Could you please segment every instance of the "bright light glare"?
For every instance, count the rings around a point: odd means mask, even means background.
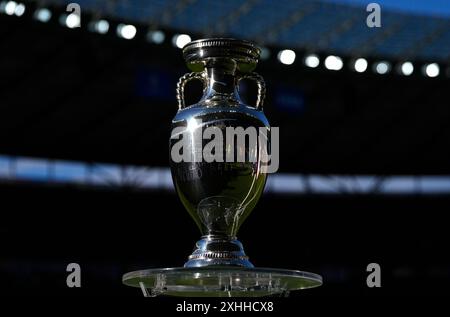
[[[439,75],[440,71],[439,65],[436,63],[432,63],[425,66],[425,74],[429,77],[436,77]]]
[[[49,21],[50,20],[52,15],[51,11],[45,8],[40,8],[42,9],[39,9],[35,12],[34,17],[39,21],[44,23]]]
[[[134,38],[137,32],[136,26],[132,25],[119,24],[117,28],[117,35],[125,39],[130,40]]]
[[[278,59],[282,64],[289,65],[293,64],[296,58],[296,54],[293,50],[285,49],[287,50],[283,50],[278,53]]]
[[[189,35],[185,34],[178,34],[173,37],[173,44],[177,47],[181,49],[182,48],[191,41],[191,37]]]
[[[188,132],[193,133],[199,126],[199,125],[196,119],[194,118],[190,118],[192,119],[189,119],[187,124],[187,128],[186,128]]]
[[[412,74],[414,70],[414,67],[412,63],[410,62],[404,62],[401,66],[401,73],[406,76],[408,76]]]
[[[261,47],[261,55],[260,53],[261,60],[267,60],[270,56],[271,54],[269,49],[264,47]]]
[[[73,28],[80,27],[80,24],[81,20],[79,15],[74,13],[72,13],[68,15],[65,20],[65,23],[67,27],[72,29]]]
[[[354,68],[356,72],[362,73],[362,72],[366,71],[367,67],[368,67],[368,63],[366,59],[362,58],[358,58],[355,62],[354,64]]]
[[[325,59],[325,67],[330,70],[334,70],[336,71],[342,69],[343,66],[343,62],[341,58],[337,56],[331,55]]]
[[[8,1],[5,6],[4,11],[7,15],[13,15],[15,12],[17,5],[18,4],[14,1]]]
[[[105,20],[100,20],[96,22],[95,22],[94,26],[94,30],[98,33],[102,34],[106,34],[109,30],[109,22]]]
[[[318,56],[314,54],[311,54],[306,56],[304,62],[306,66],[311,68],[315,68],[319,65],[320,61]]]
[[[14,13],[15,15],[20,17],[21,16],[25,13],[25,5],[21,3],[19,4],[15,7]]]
[[[165,33],[159,30],[155,30],[153,31],[149,31],[147,34],[147,40],[152,43],[159,44],[163,43],[165,39]]]
[[[389,72],[391,67],[389,63],[385,61],[381,61],[381,62],[376,63],[374,69],[375,72],[382,75],[387,73]]]

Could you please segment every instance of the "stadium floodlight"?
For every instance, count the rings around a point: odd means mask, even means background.
[[[320,61],[319,57],[315,54],[310,54],[306,56],[305,55],[304,63],[307,67],[314,68],[318,67],[320,63]]]
[[[359,59],[356,59],[353,66],[355,71],[361,73],[366,71],[368,66],[368,63],[366,59],[362,58],[357,58]]]
[[[414,67],[412,63],[408,61],[403,63],[400,66],[400,73],[405,76],[409,76],[413,73],[414,69]]]
[[[385,61],[379,61],[381,62],[376,62],[373,66],[373,70],[378,74],[383,75],[388,73],[391,69],[391,65],[389,62]]]
[[[14,15],[17,5],[18,4],[14,1],[8,1],[3,3],[2,4],[2,12],[3,12],[8,15]]]
[[[25,6],[23,3],[18,3],[14,11],[14,14],[19,17],[23,15],[25,12],[26,7]]]
[[[34,19],[44,23],[48,22],[51,18],[52,16],[52,14],[50,10],[46,8],[40,8],[36,10],[34,14]]]
[[[60,22],[62,25],[67,27],[71,29],[75,28],[80,27],[81,22],[81,18],[79,14],[75,13],[71,13],[67,15],[65,14],[60,17]]]
[[[435,77],[439,76],[440,72],[440,68],[438,64],[436,63],[429,63],[431,64],[426,64],[423,69],[424,74],[429,77]]]
[[[102,19],[97,21],[91,22],[90,27],[91,30],[100,34],[104,34],[108,33],[110,26],[109,22],[106,20]]]
[[[152,30],[147,33],[146,38],[148,42],[156,44],[160,44],[164,42],[165,38],[165,35],[163,31],[159,30]]]
[[[336,71],[341,70],[343,66],[343,62],[341,58],[337,56],[331,55],[325,59],[325,66],[327,69]]]
[[[181,49],[187,44],[190,42],[191,42],[191,38],[189,35],[185,34],[175,34],[172,40],[173,45]]]
[[[135,26],[130,24],[119,24],[117,27],[117,35],[122,38],[129,40],[133,39],[136,36],[137,30]]]
[[[260,56],[261,60],[265,60],[269,59],[269,58],[271,54],[271,53],[269,49],[265,47],[261,47],[261,52]]]
[[[293,50],[287,49],[286,49],[279,52],[277,57],[280,62],[285,65],[289,65],[293,64],[296,58],[296,54]]]

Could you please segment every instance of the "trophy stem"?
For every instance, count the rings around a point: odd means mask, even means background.
[[[254,267],[252,263],[248,259],[245,253],[241,242],[234,237],[223,235],[207,235],[202,237],[199,241],[197,241],[195,250],[189,257],[188,261],[184,265],[184,267],[194,267],[217,266],[234,266],[250,268]]]

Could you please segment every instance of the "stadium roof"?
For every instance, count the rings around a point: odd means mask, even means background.
[[[361,0],[323,0],[325,1],[337,3],[344,4],[359,6],[364,6],[371,2],[375,2],[379,4],[382,8],[391,11],[395,11],[414,14],[419,15],[427,15],[439,17],[450,17],[450,2],[447,0],[379,0],[375,1]]]
[[[415,1],[404,0],[398,1],[380,0],[381,10],[381,28],[369,28],[366,24],[367,14],[365,5],[372,1],[354,0],[304,0],[300,1],[284,0],[275,1],[269,0],[238,0],[220,1],[198,0],[193,1],[167,0],[137,0],[133,1],[119,0],[115,1],[79,0],[81,8],[95,11],[99,14],[144,23],[156,28],[167,28],[193,33],[199,37],[210,36],[230,36],[250,39],[262,44],[329,52],[340,54],[382,56],[401,59],[414,59],[446,61],[450,58],[450,4],[447,0]],[[72,1],[53,0],[54,3],[64,4]]]

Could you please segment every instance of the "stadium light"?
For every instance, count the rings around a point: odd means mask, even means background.
[[[435,77],[439,76],[440,72],[440,69],[438,64],[436,63],[431,63],[426,65],[425,65],[423,69],[425,75],[429,77]]]
[[[117,27],[117,35],[122,38],[129,40],[133,39],[136,36],[137,30],[135,26],[130,24],[119,24]]]
[[[412,63],[408,61],[403,63],[400,66],[400,73],[405,76],[409,76],[413,73],[414,69],[414,67]]]
[[[385,61],[381,61],[374,64],[373,67],[374,72],[375,72],[381,75],[387,74],[390,70],[391,69],[391,65],[389,62]]]
[[[355,60],[354,65],[354,70],[359,73],[365,72],[367,70],[368,64],[367,60],[363,58],[359,58]]]
[[[314,68],[318,67],[320,63],[320,61],[319,57],[315,54],[310,54],[306,56],[304,60],[304,63],[307,67]]]
[[[65,21],[66,26],[69,28],[75,28],[80,26],[80,17],[78,14],[72,13],[68,15]]]
[[[190,42],[191,42],[191,38],[189,35],[185,34],[175,34],[172,40],[173,45],[181,49],[187,44]]]
[[[34,14],[34,19],[44,23],[48,22],[50,20],[52,16],[52,14],[50,10],[46,8],[41,8],[37,10],[36,10]]]
[[[279,52],[277,58],[278,56],[278,59],[282,64],[289,65],[293,64],[296,58],[296,53],[292,50],[286,49]]]
[[[163,31],[157,30],[152,30],[148,32],[146,36],[147,41],[151,43],[159,44],[163,43],[165,39],[165,35]]]
[[[338,71],[338,70],[342,69],[343,65],[343,62],[341,58],[337,56],[331,55],[325,59],[325,67],[330,70]]]
[[[10,15],[10,16],[14,14],[17,4],[15,1],[9,1],[5,3],[4,10],[5,14]]]
[[[74,13],[71,13],[67,15],[65,14],[62,15],[59,20],[62,25],[67,27],[71,29],[75,28],[80,27],[81,19],[81,18],[78,14]]]
[[[25,12],[26,7],[25,6],[23,3],[19,3],[19,5],[18,3],[15,9],[14,14],[19,17],[23,15]]]
[[[90,30],[94,32],[96,32],[100,34],[104,34],[108,33],[109,29],[110,26],[108,21],[103,19],[100,20],[91,22],[89,26]]]
[[[269,58],[271,54],[270,50],[269,49],[265,47],[261,47],[261,56],[260,54],[261,60],[265,60],[269,59]]]
[[[25,13],[26,5],[22,3],[18,3],[14,1],[3,1],[1,2],[0,3],[0,13],[3,13],[10,16],[15,15],[19,17],[23,15]]]

